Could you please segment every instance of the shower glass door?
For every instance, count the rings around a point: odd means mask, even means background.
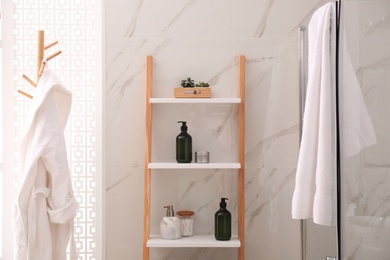
[[[340,57],[345,65],[348,58],[344,53],[347,48],[353,68],[358,80],[358,86],[363,98],[364,102],[359,102],[359,96],[355,93],[351,93],[345,85],[341,86],[340,106],[341,124],[341,196],[341,214],[342,228],[341,237],[342,247],[340,259],[357,260],[369,259],[376,260],[390,260],[390,0],[373,0],[369,1],[353,0],[343,0],[341,12],[342,22],[341,28],[345,36],[341,33],[342,42],[346,48],[340,47]],[[375,144],[364,147],[356,147],[360,139],[367,139],[372,138],[369,129],[370,124],[372,125],[376,140]],[[353,76],[344,68],[340,75],[342,80],[349,79]],[[352,140],[350,135],[359,132],[357,140]],[[362,122],[357,129],[353,127],[357,121]],[[354,117],[348,111],[359,111]],[[355,149],[355,154],[347,153],[351,149]],[[367,115],[363,114],[366,108]],[[346,100],[352,96],[352,100]],[[368,116],[371,122],[367,121]]]

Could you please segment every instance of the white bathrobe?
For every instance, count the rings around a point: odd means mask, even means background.
[[[70,111],[72,99],[72,94],[60,82],[52,71],[46,69],[41,77],[31,104],[31,113],[21,145],[20,156],[21,169],[23,173],[23,180],[14,205],[13,212],[14,235],[15,241],[15,260],[66,260],[66,251],[69,241],[71,259],[77,259],[73,234],[74,222],[78,205],[73,195],[71,179],[67,158],[64,131]]]

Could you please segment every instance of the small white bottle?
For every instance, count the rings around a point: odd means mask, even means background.
[[[173,207],[172,205],[162,207],[167,209],[166,212],[166,217],[163,217],[162,221],[160,223],[160,234],[161,238],[170,240],[177,239],[181,237],[180,225],[180,221],[178,217],[174,216],[174,212]]]

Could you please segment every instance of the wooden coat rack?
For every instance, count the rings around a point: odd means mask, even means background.
[[[51,55],[46,58],[44,58],[44,51],[49,48],[59,43],[56,41],[52,43],[45,46],[44,43],[44,31],[42,30],[38,30],[37,35],[37,58],[36,65],[37,63],[36,72],[36,82],[35,82],[25,75],[23,73],[22,77],[35,88],[38,84],[40,78],[44,70],[45,66],[47,62],[62,53],[60,50]],[[17,92],[31,99],[33,98],[33,96],[21,90],[17,90]]]

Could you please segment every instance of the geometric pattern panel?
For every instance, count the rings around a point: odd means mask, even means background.
[[[35,81],[36,71],[36,56],[37,30],[45,30],[45,45],[58,40],[58,44],[45,51],[45,58],[59,49],[63,53],[50,61],[48,65],[56,74],[62,82],[73,94],[72,108],[65,134],[67,145],[68,159],[72,177],[75,196],[80,206],[75,221],[75,233],[77,249],[79,254],[79,259],[96,259],[95,241],[96,211],[96,149],[95,144],[96,130],[96,102],[95,54],[95,33],[94,29],[95,17],[95,1],[91,0],[13,0],[14,10],[14,67],[16,72],[14,76],[15,90],[20,89],[33,95],[35,90],[20,76],[24,74]],[[15,131],[16,135],[15,142],[15,157],[16,187],[20,186],[21,174],[19,168],[19,150],[20,142],[25,126],[31,100],[21,95],[15,95]]]

